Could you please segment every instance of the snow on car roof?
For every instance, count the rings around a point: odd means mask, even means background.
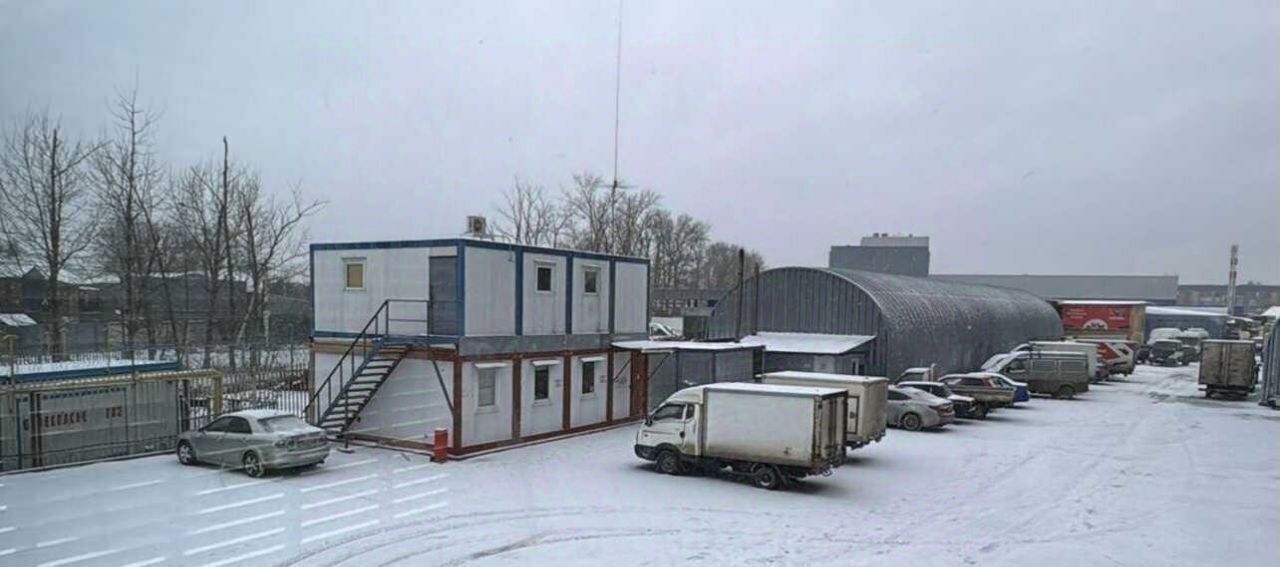
[[[874,339],[875,335],[843,335],[808,333],[778,332],[760,332],[756,334],[746,336],[741,339],[742,344],[761,345],[769,352],[785,353],[840,354],[846,353]]]
[[[799,371],[779,371],[764,374],[765,377],[771,377],[797,379],[819,382],[844,383],[851,382],[866,383],[866,384],[889,381],[884,377],[840,374]]]
[[[295,415],[290,412],[274,409],[249,409],[228,413],[223,415],[248,418],[253,419],[263,419],[288,415]]]

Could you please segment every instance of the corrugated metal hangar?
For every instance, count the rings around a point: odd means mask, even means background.
[[[767,270],[729,293],[717,304],[708,328],[711,339],[735,339],[762,332],[779,332],[875,336],[866,349],[865,372],[895,377],[906,368],[936,364],[941,371],[966,371],[979,367],[991,354],[1006,351],[1031,338],[1061,338],[1062,324],[1058,314],[1047,302],[1025,291],[957,283],[925,278],[829,268],[789,267]]]

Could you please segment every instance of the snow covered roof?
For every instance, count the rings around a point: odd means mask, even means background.
[[[629,341],[620,341],[612,343],[614,347],[629,350],[639,350],[645,352],[660,351],[683,350],[725,351],[757,348],[761,345],[751,345],[733,342],[712,342],[676,341],[635,340]]]
[[[1147,315],[1171,315],[1222,319],[1227,317],[1226,312],[1217,312],[1199,309],[1195,309],[1184,307],[1175,307],[1149,306],[1147,309]]]
[[[767,352],[784,353],[827,354],[833,355],[847,353],[874,339],[875,335],[843,335],[787,332],[761,332],[741,338],[740,343],[748,345],[757,345],[764,346]]]
[[[1261,316],[1276,319],[1280,319],[1280,306],[1272,306],[1262,312]]]
[[[854,375],[800,371],[779,371],[763,374],[767,377],[785,378],[818,382],[829,382],[835,385],[843,383],[854,382],[866,384],[889,381],[886,377]]]
[[[11,327],[19,327],[36,325],[36,321],[26,314],[20,313],[0,313],[0,325],[3,325]]]
[[[1112,305],[1121,306],[1144,305],[1149,302],[1138,300],[1063,300],[1056,302],[1062,305]]]
[[[1081,299],[1085,298],[1119,300],[1152,300],[1173,301],[1177,299],[1178,277],[1161,275],[1061,275],[959,274],[931,274],[928,278],[963,283],[985,285],[1024,290],[1045,299]]]

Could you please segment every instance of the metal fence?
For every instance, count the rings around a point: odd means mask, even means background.
[[[185,371],[6,385],[0,395],[0,471],[62,465],[172,449],[178,433],[223,410],[221,400],[221,375],[215,371]]]
[[[304,416],[312,377],[309,352],[297,347],[237,351],[237,358],[243,357],[234,369],[229,366],[228,349],[221,349],[222,359],[211,359],[209,369],[148,372],[162,356],[124,358],[119,351],[72,353],[72,360],[53,361],[36,356],[3,361],[0,371],[0,471],[53,466],[172,450],[179,432],[202,427],[223,413],[249,409],[275,409]],[[35,373],[51,367],[74,369],[72,378]],[[39,380],[22,380],[35,375],[46,376]],[[11,367],[20,371],[10,377]]]

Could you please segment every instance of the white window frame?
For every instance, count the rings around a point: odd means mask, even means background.
[[[596,374],[599,361],[592,359],[585,359],[580,362],[581,383],[579,389],[579,395],[582,397],[594,397],[596,390]],[[591,372],[589,376],[587,370],[588,364],[591,368]],[[584,391],[588,384],[590,384],[590,391]]]
[[[553,263],[536,261],[534,264],[534,289],[536,293],[543,294],[553,294],[555,289],[555,279],[556,265]],[[544,290],[539,287],[540,279],[539,274],[542,269],[546,269],[550,272],[549,283],[549,288]]]
[[[482,368],[477,368],[477,408],[492,408],[497,406],[497,378],[499,367],[484,367]],[[486,389],[484,383],[487,378],[490,382],[488,390],[491,392],[492,398],[489,403],[485,403],[484,392]]]
[[[601,270],[598,266],[584,266],[583,275],[583,293],[587,295],[598,295],[599,293],[600,274]],[[587,289],[588,274],[595,276],[596,290],[590,290]]]
[[[532,399],[535,404],[542,403],[549,404],[551,399],[551,377],[550,375],[551,365],[535,365],[534,369],[532,385],[533,392]],[[538,397],[538,389],[537,384],[539,372],[545,372],[546,382],[545,397]]]
[[[359,258],[342,258],[343,268],[342,274],[343,276],[343,287],[344,291],[365,291],[367,288],[368,263],[366,258],[361,257]],[[353,287],[349,286],[349,273],[351,265],[360,265],[361,278],[360,287]]]

